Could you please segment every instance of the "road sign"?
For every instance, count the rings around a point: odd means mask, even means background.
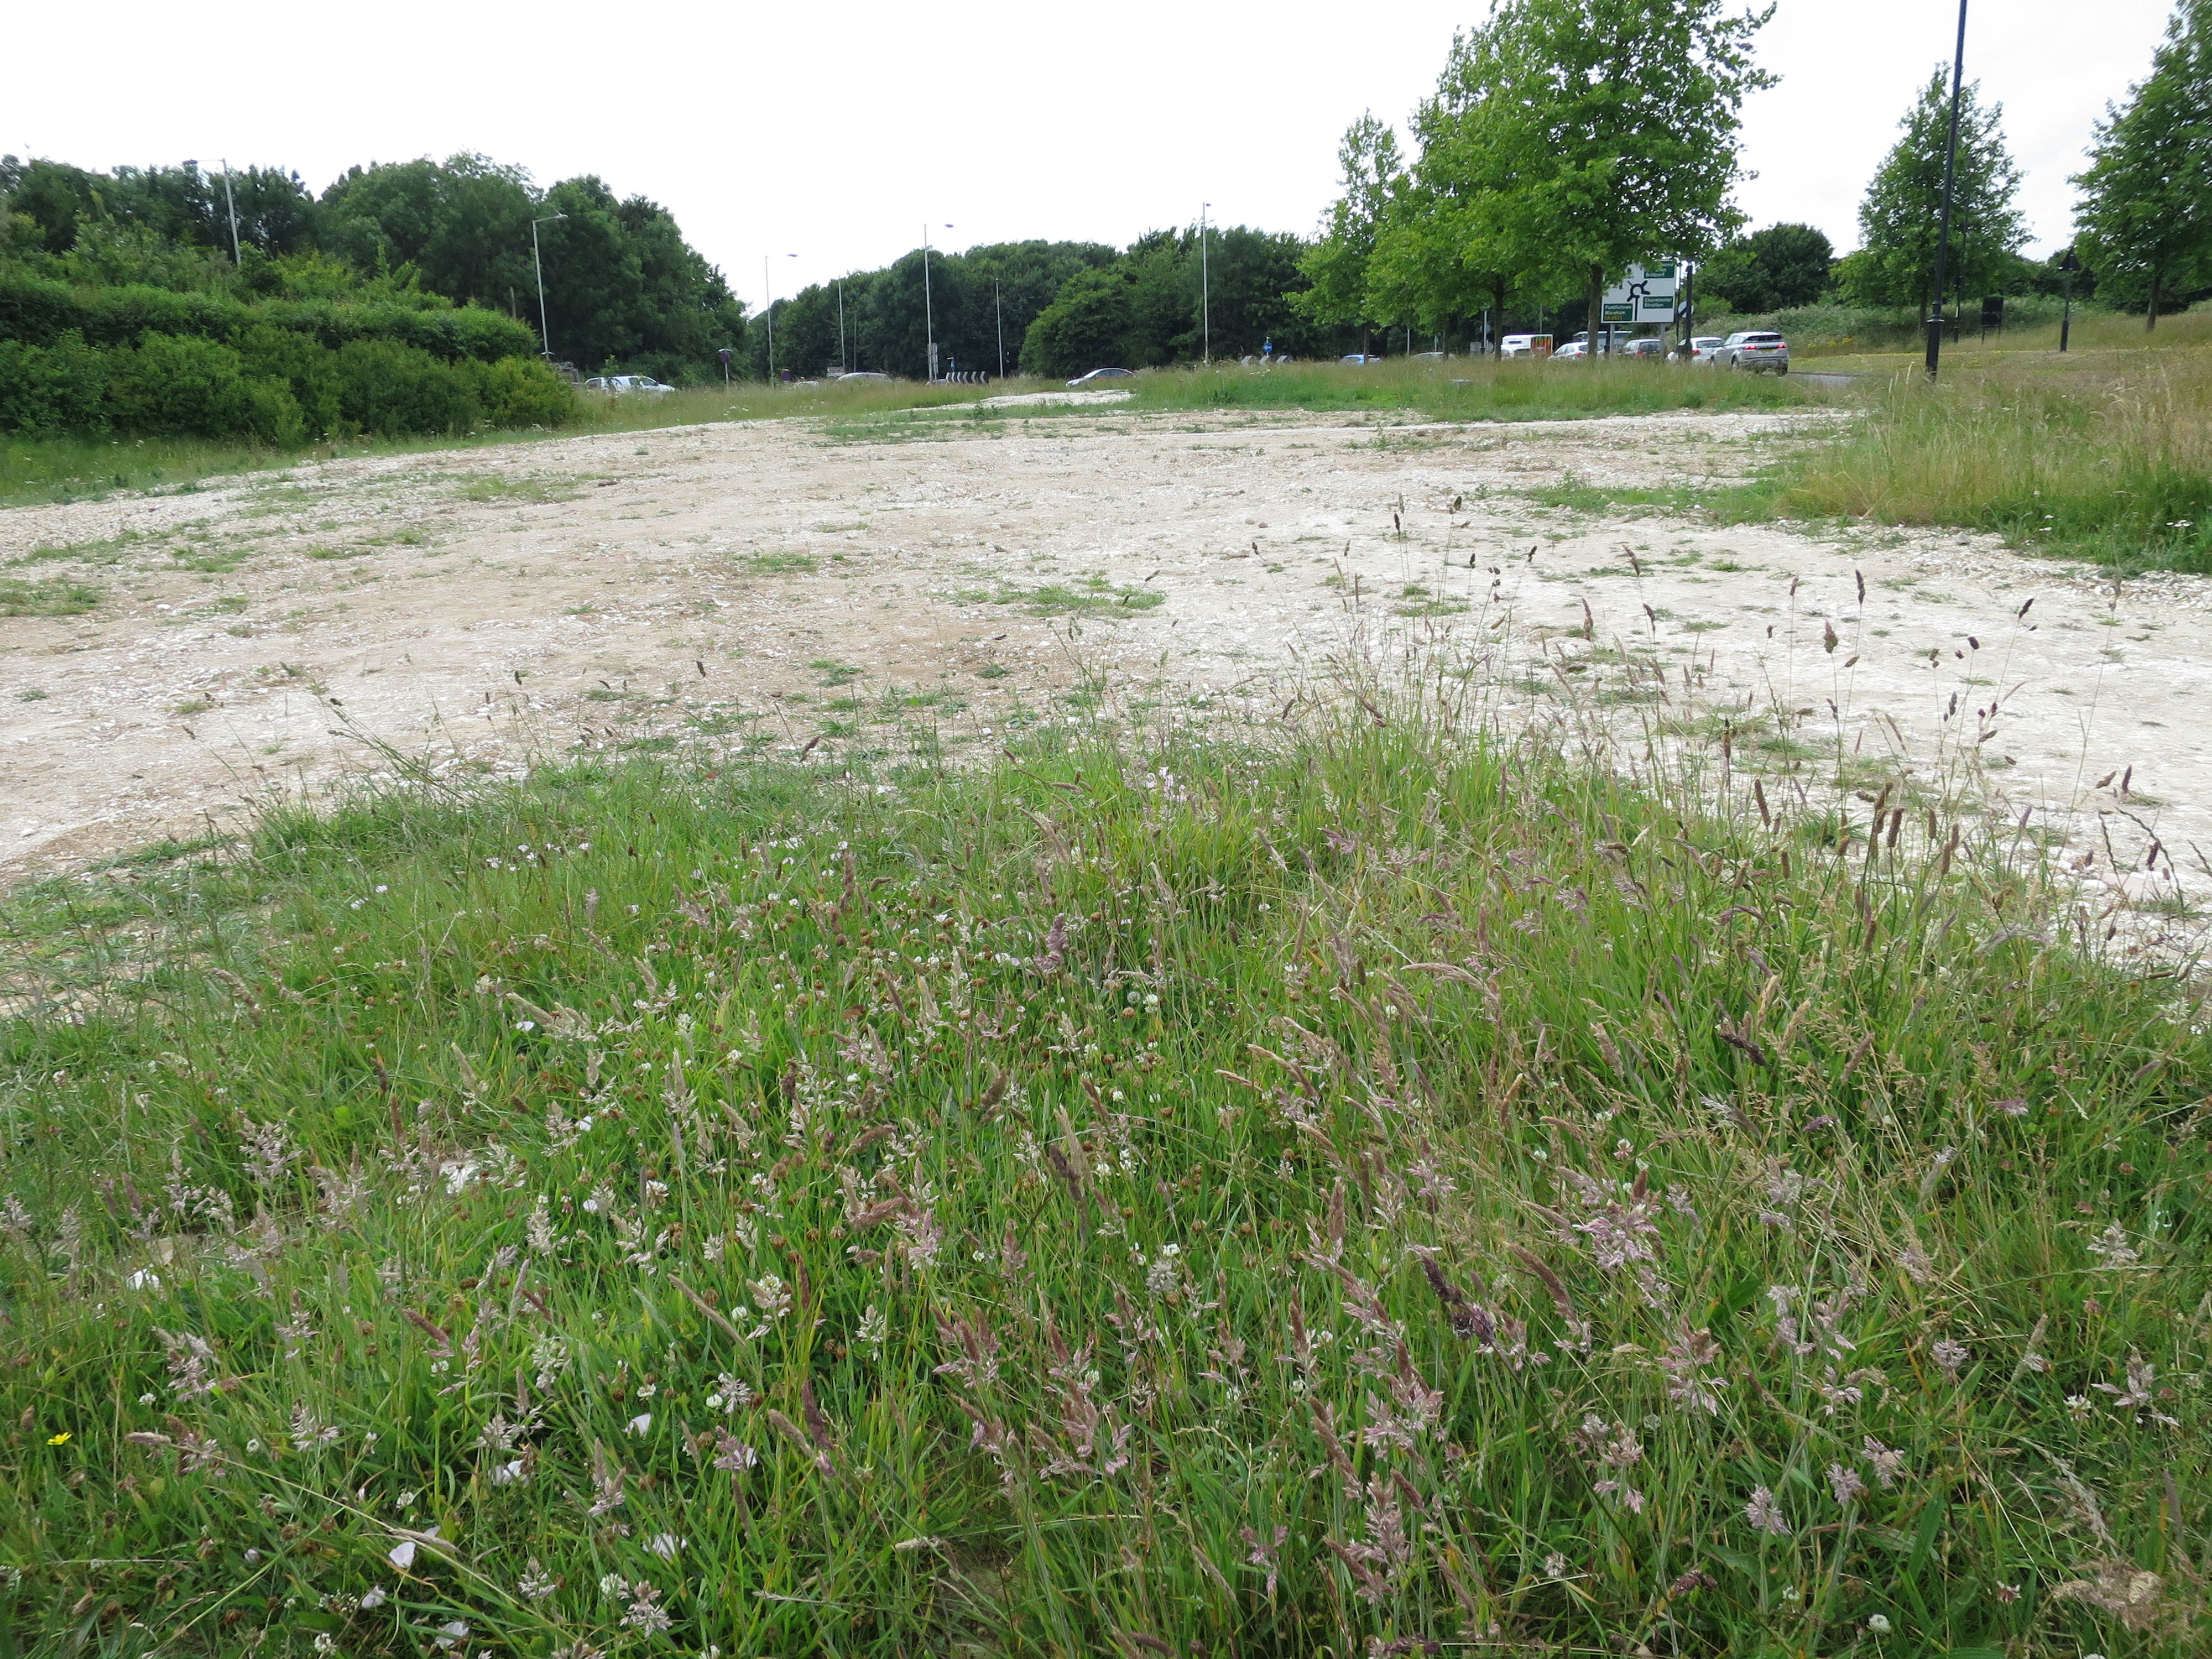
[[[1674,261],[1629,265],[1626,276],[1601,297],[1601,321],[1635,324],[1672,321],[1676,309],[1679,265]]]

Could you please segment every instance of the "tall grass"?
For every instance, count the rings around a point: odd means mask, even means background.
[[[1855,517],[1895,524],[1963,526],[1997,532],[2029,545],[2124,564],[2212,571],[2212,357],[2178,353],[2125,373],[2085,371],[2061,377],[1988,365],[1930,387],[1916,374],[1900,374],[1886,386],[1868,419],[1853,423],[1786,472],[1770,497],[1778,508],[1799,516]]]
[[[27,890],[7,905],[16,1000],[0,1088],[0,1628],[37,1653],[1407,1654],[1447,1641],[1540,1651],[1844,1655],[2202,1652],[2206,1529],[2207,1043],[2172,984],[2124,978],[2050,937],[2021,883],[1936,820],[1895,842],[1771,830],[1379,707],[1389,725],[1322,726],[1277,749],[1036,739],[989,770],[836,776],[789,766],[561,771],[474,799],[402,791],[273,823],[246,855]]]

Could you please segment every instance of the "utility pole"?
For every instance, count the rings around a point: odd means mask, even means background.
[[[923,227],[922,269],[924,277],[927,356],[926,381],[933,384],[937,376],[937,351],[933,333],[933,311],[930,289],[929,270],[929,227],[926,222]]]
[[[996,318],[999,366],[999,377],[1002,381],[1006,377],[1002,297],[1000,279],[994,278],[994,313]]]
[[[234,245],[234,268],[243,264],[230,173],[226,158],[220,158],[223,171],[228,214]]]
[[[1200,240],[1201,252],[1202,334],[1205,366],[1210,367],[1210,273],[1208,263],[1206,226],[1210,203],[1203,203],[1201,208]]]
[[[846,343],[846,330],[843,288],[843,278],[837,281],[838,295],[840,342],[840,361],[841,371],[849,373],[851,367]]]
[[[1939,219],[1939,234],[1934,276],[1934,309],[1928,321],[1925,371],[1931,381],[1938,375],[1943,315],[1943,290],[1954,183],[1963,73],[1963,52],[1968,0],[1960,0],[1954,79],[1945,161],[1943,189]]]
[[[557,214],[532,220],[533,261],[540,302],[541,340],[541,355],[549,363],[553,359],[550,342],[550,325],[547,314],[538,228],[540,224],[566,220],[566,214]]]

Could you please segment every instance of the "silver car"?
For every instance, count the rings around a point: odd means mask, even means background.
[[[618,375],[607,377],[594,377],[583,382],[586,389],[616,395],[644,395],[655,397],[672,392],[675,388],[646,375]]]
[[[1713,357],[1717,364],[1747,372],[1786,374],[1789,370],[1789,350],[1786,340],[1778,332],[1750,331],[1731,334]]]
[[[1722,337],[1692,337],[1690,342],[1690,360],[1692,363],[1710,366],[1716,360],[1716,355],[1725,343]]]

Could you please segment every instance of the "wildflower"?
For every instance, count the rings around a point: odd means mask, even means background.
[[[792,1307],[792,1296],[779,1276],[770,1274],[760,1279],[750,1281],[750,1287],[763,1316],[771,1319],[781,1318]]]
[[[67,1444],[73,1437],[70,1431],[62,1431],[49,1437],[46,1443],[51,1447],[58,1447]]]
[[[2125,1388],[2101,1382],[2090,1385],[2097,1390],[2112,1395],[2114,1408],[2124,1411],[2139,1411],[2138,1424],[2147,1414],[2151,1420],[2169,1426],[2179,1426],[2176,1419],[2156,1411],[2153,1406],[2155,1369],[2137,1353],[2130,1353],[2127,1365],[2127,1383]]]
[[[2008,1098],[1993,1102],[1994,1109],[2002,1115],[2010,1117],[2019,1117],[2026,1115],[2029,1109],[2027,1101],[2021,1098]]]
[[[1960,1381],[1959,1373],[1969,1358],[1969,1351],[1964,1344],[1946,1338],[1935,1342],[1930,1348],[1931,1358],[1950,1382],[1955,1384]]]
[[[527,1478],[526,1459],[517,1459],[506,1463],[495,1465],[491,1473],[491,1485],[500,1486],[525,1481]]]
[[[335,1635],[327,1630],[317,1633],[313,1644],[313,1651],[321,1654],[333,1654],[338,1650],[339,1644]]]
[[[750,1445],[738,1440],[724,1431],[716,1429],[716,1456],[712,1465],[714,1468],[737,1474],[757,1467],[759,1461],[757,1452]]]
[[[1790,1531],[1770,1488],[1761,1486],[1755,1487],[1743,1510],[1746,1518],[1759,1532],[1775,1536],[1788,1536]]]
[[[684,1546],[686,1541],[670,1533],[656,1534],[645,1546],[649,1552],[664,1559],[673,1559]]]
[[[1866,1622],[1869,1632],[1877,1636],[1886,1636],[1891,1632],[1893,1627],[1890,1620],[1886,1615],[1877,1613],[1869,1615]]]
[[[650,1431],[653,1415],[649,1412],[637,1414],[629,1419],[626,1425],[626,1431],[635,1437],[643,1437]]]
[[[1855,1470],[1839,1462],[1832,1462],[1826,1472],[1838,1505],[1848,1507],[1865,1491],[1865,1483]]]
[[[439,1626],[433,1638],[434,1644],[441,1650],[449,1651],[465,1643],[470,1632],[470,1627],[465,1622],[455,1620]]]
[[[388,1593],[382,1585],[373,1587],[361,1596],[359,1605],[362,1611],[372,1611],[383,1605],[388,1598]]]
[[[872,1303],[866,1307],[856,1333],[857,1340],[880,1350],[887,1337],[887,1319],[882,1310]]]
[[[1568,1571],[1570,1564],[1565,1555],[1557,1552],[1552,1552],[1546,1556],[1542,1563],[1542,1571],[1545,1577],[1553,1578],[1564,1577]]]
[[[628,1581],[619,1575],[610,1573],[603,1575],[598,1582],[598,1589],[602,1595],[616,1599],[628,1599],[629,1592]]]
[[[1863,1454],[1874,1468],[1879,1483],[1885,1490],[1893,1487],[1904,1462],[1904,1452],[1887,1447],[1872,1436],[1866,1436],[1863,1442]]]
[[[534,1557],[528,1560],[524,1575],[517,1582],[517,1592],[526,1601],[542,1600],[550,1595],[557,1587],[556,1581],[546,1575],[541,1565]]]
[[[550,1254],[557,1246],[557,1237],[551,1223],[548,1196],[539,1194],[526,1222],[526,1236],[531,1250],[540,1255]]]
[[[1999,1583],[1995,1586],[1996,1598],[2002,1603],[2008,1605],[2018,1601],[2021,1588],[2015,1584],[2010,1585]]]
[[[416,1556],[417,1546],[413,1540],[404,1540],[387,1553],[387,1558],[397,1569],[404,1572],[410,1569]]]

